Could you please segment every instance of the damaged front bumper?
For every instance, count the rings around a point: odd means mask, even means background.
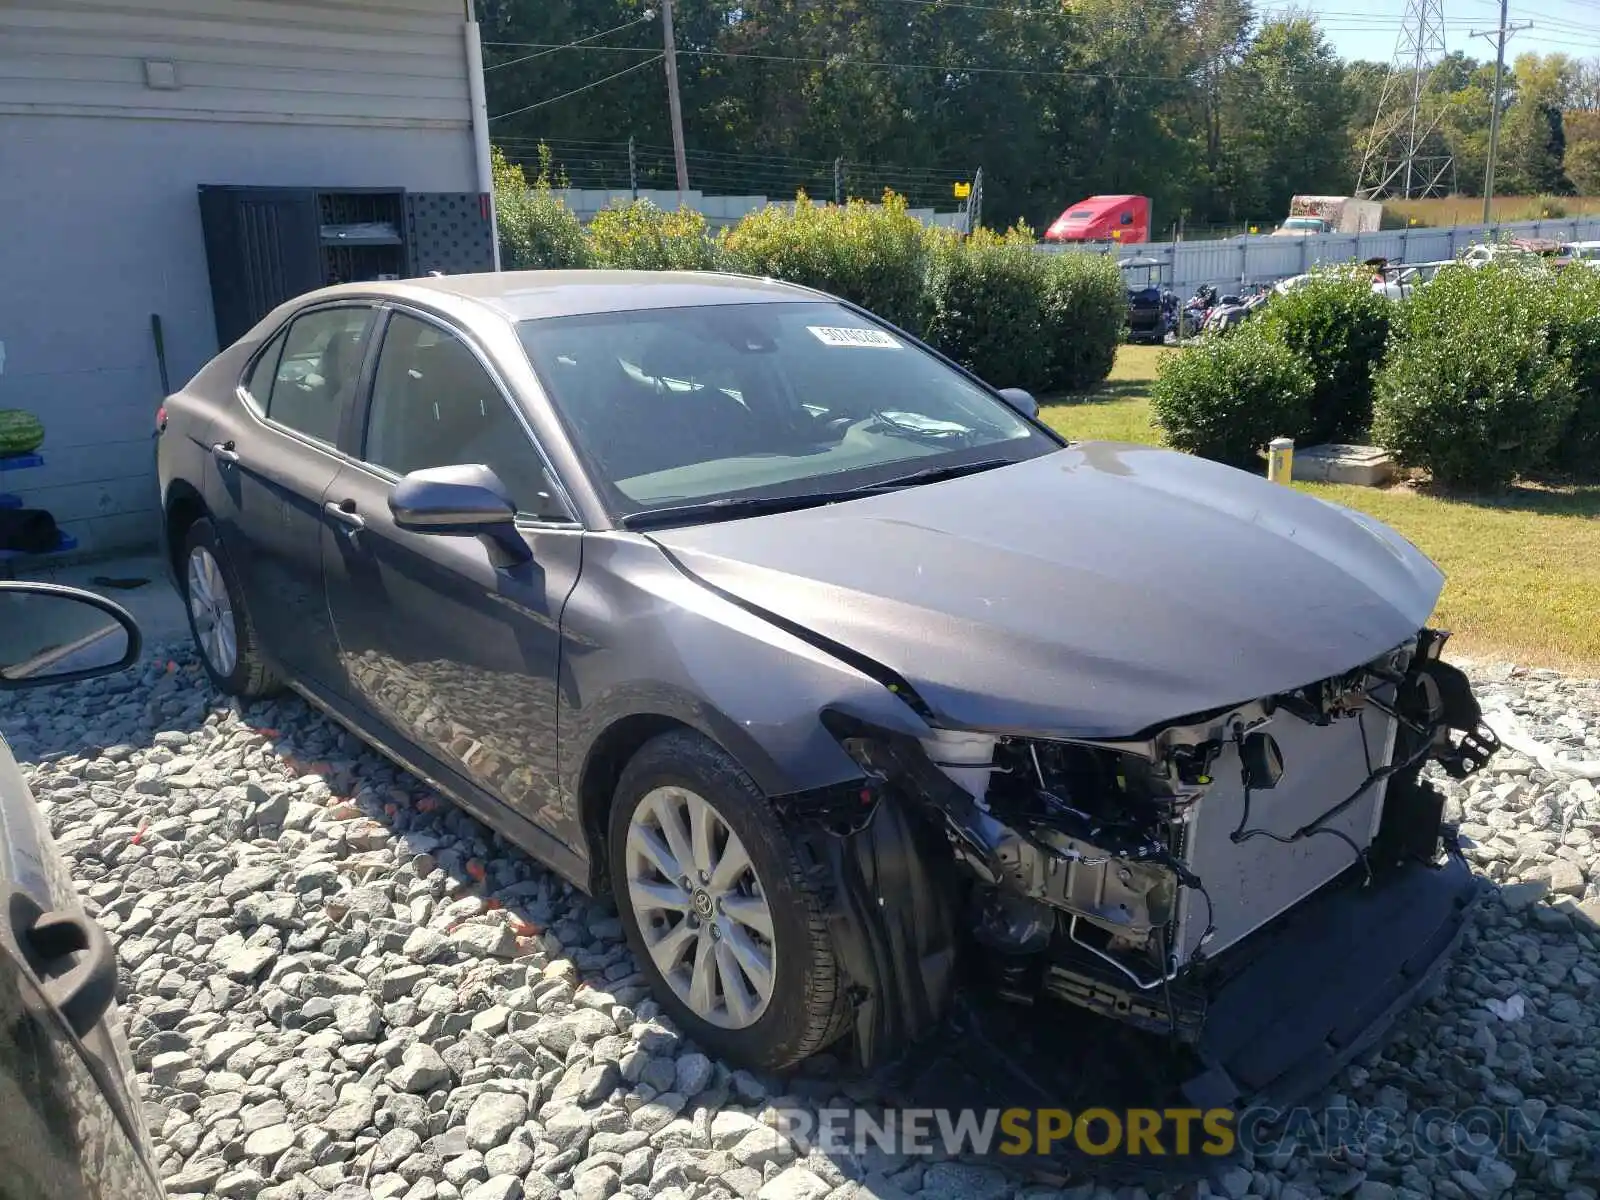
[[[1479,882],[1459,855],[1451,853],[1438,866],[1413,862],[1394,868],[1371,886],[1334,886],[1308,900],[1238,947],[1237,961],[1220,960],[1209,985],[1204,1022],[1194,1048],[1202,1070],[1182,1083],[1186,1098],[1198,1107],[1294,1106],[1306,1100],[1341,1068],[1379,1043],[1399,1016],[1427,996],[1439,980],[1462,936],[1480,893]]]
[[[833,880],[835,941],[858,1008],[857,1053],[869,1065],[932,1029],[951,990],[953,947],[968,932],[986,984],[1010,1001],[1056,998],[1182,1046],[1199,1065],[1184,1085],[1195,1104],[1290,1103],[1370,1045],[1442,968],[1463,931],[1476,889],[1459,856],[1444,853],[1443,796],[1419,777],[1428,760],[1459,777],[1478,769],[1497,748],[1463,674],[1438,658],[1446,635],[1428,630],[1380,659],[1294,692],[1175,722],[1124,741],[1095,743],[937,731],[921,743],[857,726],[832,713],[834,732],[867,773],[862,789],[837,808],[789,805],[788,816],[811,827],[814,865]]]

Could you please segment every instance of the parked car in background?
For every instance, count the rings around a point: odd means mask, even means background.
[[[1415,294],[1416,290],[1433,279],[1440,268],[1451,265],[1455,260],[1410,264],[1388,264],[1382,270],[1382,278],[1374,284],[1374,290],[1391,299],[1405,299]]]
[[[1209,1104],[1249,1095],[1296,1098],[1364,1048],[1436,977],[1462,932],[1475,885],[1461,858],[1442,851],[1441,798],[1418,774],[1429,759],[1464,776],[1494,751],[1465,677],[1438,656],[1445,636],[1426,628],[1443,576],[1411,543],[1370,518],[1218,463],[1150,447],[1071,442],[1038,421],[1027,393],[996,390],[870,313],[805,287],[706,272],[516,272],[330,287],[281,305],[168,400],[157,453],[168,555],[215,685],[245,698],[289,685],[586,891],[614,893],[628,941],[665,1009],[690,1038],[737,1063],[784,1068],[841,1041],[866,1066],[930,1033],[965,977],[1024,1001],[1049,997],[1178,1041]]]
[[[0,1196],[46,1200],[155,1200],[163,1197],[117,1003],[117,960],[107,936],[84,909],[44,819],[6,742],[0,737],[0,980]],[[62,685],[118,671],[134,663],[140,652],[139,628],[123,609],[90,593],[48,584],[0,582],[0,694],[43,685]]]

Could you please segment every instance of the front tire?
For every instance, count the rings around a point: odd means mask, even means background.
[[[687,730],[662,734],[641,748],[623,771],[611,810],[607,843],[610,875],[628,942],[661,1002],[680,1029],[710,1051],[756,1069],[779,1070],[793,1065],[835,1042],[847,1025],[848,1009],[820,901],[774,811],[748,774],[722,748]]]
[[[184,538],[182,576],[191,633],[204,666],[215,687],[226,694],[249,700],[268,695],[280,689],[280,681],[262,654],[256,629],[244,601],[243,591],[211,521],[202,517],[189,527]]]

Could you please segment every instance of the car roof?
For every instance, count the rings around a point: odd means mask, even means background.
[[[493,310],[512,321],[562,316],[648,309],[834,299],[814,290],[770,279],[716,272],[599,270],[529,270],[430,276],[404,280],[337,285],[318,292],[317,299],[377,295],[423,303],[448,298],[470,301]]]

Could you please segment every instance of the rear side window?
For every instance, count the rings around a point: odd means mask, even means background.
[[[269,419],[330,446],[335,444],[343,408],[354,395],[366,349],[371,312],[368,307],[341,307],[316,310],[296,318],[255,363],[246,384],[250,395]]]
[[[245,381],[245,389],[260,413],[265,414],[271,391],[271,386],[282,352],[285,337],[281,332],[267,347],[256,360]]]

